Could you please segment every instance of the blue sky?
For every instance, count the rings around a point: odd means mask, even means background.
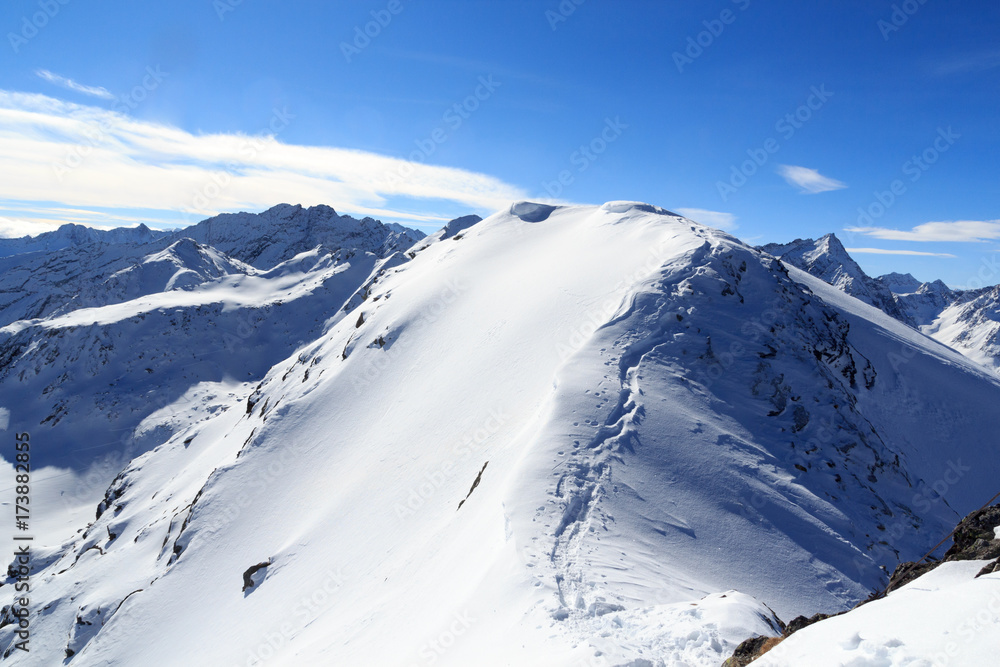
[[[19,234],[68,220],[100,225],[183,225],[224,210],[260,210],[276,203],[330,204],[342,212],[369,215],[429,230],[468,211],[486,215],[512,199],[526,198],[588,203],[629,198],[658,204],[758,243],[837,233],[854,253],[868,272],[907,271],[960,286],[1000,282],[993,258],[1000,247],[1000,7],[994,2],[848,0],[806,3],[725,0],[686,2],[382,0],[344,3],[249,0],[173,0],[169,3],[8,0],[0,12],[3,37],[0,54],[0,233]]]

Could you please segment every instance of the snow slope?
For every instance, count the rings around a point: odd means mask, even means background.
[[[762,667],[797,667],[804,665],[819,667],[891,667],[996,665],[1000,638],[1000,572],[975,578],[987,561],[957,561],[943,564],[884,598],[864,605],[843,615],[821,621],[794,634],[752,664]]]
[[[242,400],[273,365],[321,333],[327,324],[343,316],[343,305],[400,252],[381,260],[378,255],[401,243],[404,247],[421,234],[327,214],[325,207],[297,210],[300,218],[320,213],[305,236],[302,229],[282,230],[280,219],[259,223],[259,216],[243,215],[251,223],[239,240],[228,247],[237,254],[248,254],[262,239],[286,237],[283,252],[317,241],[315,245],[273,267],[256,268],[185,236],[128,230],[102,231],[67,227],[66,234],[0,242],[25,251],[0,259],[0,354],[0,430],[26,429],[46,444],[35,451],[36,544],[57,546],[93,518],[94,507],[115,475],[135,456],[160,443],[183,424],[216,412],[223,401]],[[0,482],[0,501],[7,507],[13,500],[13,486]],[[55,248],[55,240],[74,241],[44,253],[30,244],[40,239]],[[339,225],[342,240],[357,242],[361,247],[321,245],[334,242]],[[3,532],[0,546],[7,552],[11,536]],[[0,467],[7,481],[13,474],[5,460]],[[354,234],[361,225],[367,234]]]
[[[1000,374],[1000,285],[979,290],[961,293],[954,301],[938,312],[934,319],[921,328],[923,332],[955,348],[995,372]]]
[[[803,272],[793,270],[726,235],[645,204],[615,201],[600,207],[554,207],[521,202],[448,238],[418,249],[408,261],[388,257],[319,337],[273,367],[245,401],[215,390],[213,415],[167,407],[154,419],[173,420],[166,442],[134,460],[109,487],[95,523],[68,545],[39,554],[51,564],[35,576],[32,656],[9,650],[13,628],[0,628],[0,643],[13,666],[48,655],[73,665],[192,664],[718,665],[746,636],[777,632],[770,605],[782,617],[848,608],[900,561],[920,556],[992,487],[1000,455],[981,440],[1000,426],[1000,384],[962,356]],[[102,308],[68,314],[61,326],[96,326],[120,315]]]

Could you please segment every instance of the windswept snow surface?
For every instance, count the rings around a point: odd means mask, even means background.
[[[318,338],[272,368],[245,401],[233,399],[207,418],[158,415],[173,423],[169,440],[134,460],[109,488],[95,524],[65,548],[45,554],[50,563],[34,577],[31,655],[12,650],[13,627],[0,628],[0,643],[11,665],[28,665],[42,655],[74,665],[309,664],[378,665],[718,665],[749,635],[777,633],[774,617],[846,609],[882,581],[884,569],[921,555],[993,492],[1000,455],[986,438],[1000,429],[1000,385],[977,366],[875,310],[729,237],[649,205],[618,201],[601,207],[551,207],[525,202],[418,250],[409,261],[386,261]]]
[[[797,632],[752,664],[761,667],[910,667],[984,666],[997,664],[1000,644],[1000,572],[975,578],[977,573],[990,561],[957,561],[945,563],[882,599],[859,607],[844,615],[824,620]]]

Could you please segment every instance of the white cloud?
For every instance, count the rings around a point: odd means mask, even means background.
[[[847,184],[837,180],[821,175],[817,170],[799,166],[787,165],[779,165],[777,171],[788,183],[799,188],[804,193],[813,194],[847,188]]]
[[[37,76],[48,82],[63,88],[86,95],[108,100],[112,100],[116,99],[112,93],[103,87],[96,87],[83,85],[73,80],[44,69],[39,69],[34,72]]]
[[[17,238],[27,236],[34,236],[53,229],[44,225],[29,221],[0,216],[0,238]]]
[[[927,242],[981,242],[1000,239],[1000,219],[990,221],[965,221],[931,222],[920,224],[908,231],[874,227],[861,227],[849,228],[845,231],[858,233],[880,239],[889,240]]]
[[[736,222],[736,216],[730,213],[694,208],[677,208],[676,211],[685,217],[710,227],[726,230],[733,230],[737,228]]]
[[[524,191],[491,176],[459,169],[427,165],[362,151],[330,147],[288,145],[278,140],[266,126],[257,137],[240,134],[195,135],[177,128],[86,105],[73,104],[42,95],[0,91],[0,200],[35,203],[41,208],[52,202],[67,208],[114,210],[141,209],[165,217],[171,211],[176,224],[190,223],[222,211],[262,210],[282,202],[306,205],[329,204],[345,212],[399,221],[438,222],[441,208],[490,213],[528,196]],[[30,217],[55,222],[66,219],[60,216],[45,218],[36,214]]]
[[[845,248],[850,254],[868,254],[891,255],[924,256],[936,257],[955,258],[954,254],[906,250],[882,249],[878,248]]]

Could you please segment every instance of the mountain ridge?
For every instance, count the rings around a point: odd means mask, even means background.
[[[149,660],[253,662],[277,614],[296,614],[296,601],[329,591],[306,623],[292,623],[268,653],[275,664],[307,664],[333,657],[347,664],[471,663],[479,659],[547,664],[667,662],[718,664],[747,636],[776,631],[774,613],[845,608],[882,581],[885,571],[931,547],[992,479],[996,454],[980,450],[977,434],[1000,425],[988,407],[1000,398],[1000,384],[979,366],[853,297],[730,236],[649,205],[615,201],[596,208],[519,203],[414,252],[370,253],[350,298],[320,301],[329,317],[311,338],[272,364],[259,382],[230,385],[201,410],[165,409],[143,422],[152,442],[108,486],[96,520],[83,533],[46,552],[34,597],[49,610],[32,621],[37,650],[81,665]],[[976,461],[957,487],[936,484],[949,460]],[[334,256],[312,250],[292,264],[338,267]],[[462,629],[443,653],[431,648],[449,627]],[[0,642],[9,647],[12,626],[4,625]],[[187,604],[196,591],[211,607]],[[288,265],[270,279],[298,274]]]

